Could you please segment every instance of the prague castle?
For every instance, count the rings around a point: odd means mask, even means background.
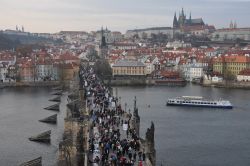
[[[191,35],[201,36],[206,35],[216,30],[214,26],[210,26],[204,23],[203,19],[201,18],[197,18],[193,19],[190,12],[189,19],[184,12],[183,7],[181,11],[179,14],[178,20],[176,14],[177,13],[175,13],[173,21],[173,26],[174,34],[178,33],[193,34]]]
[[[202,18],[192,19],[191,16],[191,12],[189,17],[188,19],[184,13],[183,7],[182,10],[180,14],[179,15],[178,21],[177,18],[176,14],[175,12],[173,23],[173,28],[180,29],[181,29],[188,26],[203,26],[205,25]]]

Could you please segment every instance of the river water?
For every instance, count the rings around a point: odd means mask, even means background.
[[[156,87],[118,87],[118,94],[121,98],[123,108],[127,102],[127,110],[133,108],[133,102],[134,96],[137,96],[137,103],[141,120],[141,136],[145,136],[146,129],[150,126],[152,120],[155,124],[155,136],[157,155],[157,166],[161,164],[164,166],[250,166],[250,160],[250,91],[245,90],[227,89],[220,89],[187,84],[187,87],[166,87],[162,86]],[[62,123],[65,115],[66,93],[62,97],[61,111],[58,114],[58,125],[51,125],[39,122],[38,120],[54,114],[56,112],[44,110],[43,108],[55,103],[47,101],[54,96],[51,95],[52,90],[48,88],[13,88],[11,89],[0,89],[0,166],[14,166],[31,159],[42,156],[44,166],[51,166],[55,165],[57,156],[58,144],[62,137],[64,123]],[[193,95],[216,99],[221,98],[230,100],[235,107],[231,110],[200,108],[168,107],[166,105],[167,98],[181,96],[183,95]],[[28,137],[50,129],[52,132],[52,141],[50,145],[43,144],[29,141]]]
[[[144,138],[147,127],[149,127],[152,120],[155,124],[155,143],[157,154],[157,165],[170,166],[250,166],[250,91],[235,89],[220,89],[209,87],[204,87],[189,84],[185,87],[166,87],[162,86],[156,87],[118,87],[118,96],[121,96],[123,108],[127,102],[127,109],[133,109],[133,102],[134,96],[137,96],[137,104],[139,109],[139,113],[141,117],[141,129],[140,133]],[[221,98],[229,100],[233,103],[234,109],[231,110],[204,108],[191,108],[166,106],[166,100],[173,97],[184,96],[203,96],[210,99],[217,99]]]
[[[58,121],[57,125],[52,125],[44,123],[37,121],[54,114],[58,112],[55,112],[42,109],[55,103],[47,100],[56,96],[51,95],[51,88],[10,88],[8,89],[0,89],[0,166],[13,166],[21,164],[23,162],[42,156],[44,166],[52,166],[56,164],[57,155],[58,149],[58,145],[62,137],[64,126],[65,109],[66,99],[66,95],[62,95],[62,101],[60,107],[60,111],[58,114]],[[51,145],[28,141],[28,137],[38,134],[47,130],[52,130],[51,137]]]

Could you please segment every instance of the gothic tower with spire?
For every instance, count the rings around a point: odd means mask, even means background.
[[[232,20],[231,21],[229,27],[231,29],[235,28],[234,27]]]
[[[184,9],[182,7],[181,15],[180,13],[178,23],[181,29],[182,28],[183,28],[184,25],[186,20],[186,17],[184,13]]]
[[[100,51],[100,57],[101,59],[105,59],[107,55],[108,50],[106,40],[104,33],[104,30],[102,26],[101,31],[101,36]]]
[[[235,20],[233,28],[236,29],[237,28],[237,24]]]
[[[174,32],[178,32],[178,30],[183,31],[181,32],[185,31],[185,27],[189,27],[189,29],[193,27],[196,28],[194,27],[200,26],[198,27],[202,27],[206,24],[204,23],[202,18],[197,18],[193,19],[190,11],[189,19],[186,15],[183,8],[182,9],[180,13],[179,11],[179,16],[177,20],[176,11],[175,13],[173,21],[173,26]]]
[[[175,29],[179,27],[178,24],[177,18],[176,15],[176,11],[174,16],[173,23],[173,28]]]

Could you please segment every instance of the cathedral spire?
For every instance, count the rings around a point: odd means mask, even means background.
[[[178,23],[176,15],[176,11],[175,13],[173,23],[173,28],[177,28],[178,27]]]
[[[229,27],[231,29],[235,28],[234,27],[232,20],[231,21]]]
[[[233,27],[235,30],[237,28],[237,24],[235,20]]]
[[[182,7],[181,15],[184,17],[184,9]]]

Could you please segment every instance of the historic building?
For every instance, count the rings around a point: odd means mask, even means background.
[[[240,72],[237,76],[237,81],[244,81],[249,82],[250,80],[250,69],[248,68],[245,69],[241,71]]]
[[[187,81],[191,81],[195,79],[199,79],[203,77],[204,75],[204,70],[205,66],[203,64],[199,63],[192,63],[188,64],[184,64],[180,66],[180,71],[181,71],[183,76]]]
[[[118,61],[112,66],[113,76],[145,76],[146,74],[146,70],[145,72],[146,66],[146,65],[141,62],[137,61],[131,61],[121,60],[119,61]]]
[[[102,29],[104,28],[102,27],[101,31],[98,31],[97,34],[100,35],[98,38],[96,47],[98,55],[101,59],[105,59],[107,57],[108,51],[107,35],[104,35],[108,32],[106,31],[110,32],[110,31],[106,29],[107,30]]]
[[[212,35],[211,38],[212,41],[230,41],[245,40],[249,41],[250,39],[250,29],[249,27],[243,28],[237,28],[237,25],[235,21],[234,24],[231,20],[229,27],[230,28],[224,28],[216,30]]]
[[[233,76],[237,76],[241,71],[247,68],[250,68],[250,57],[242,55],[231,55],[227,56],[223,56],[216,58],[213,59],[213,70],[214,72],[218,72],[221,74],[226,75],[224,74],[229,74]]]
[[[116,43],[117,42],[121,42],[123,40],[123,36],[121,32],[115,31],[111,32],[113,31],[108,30],[107,26],[106,29],[102,29],[104,28],[102,26],[101,30],[97,31],[96,34],[96,42],[101,42],[103,38],[104,35],[105,39],[105,42],[108,44]]]
[[[176,13],[175,13],[173,21],[173,28],[174,34],[181,33],[193,35],[198,36],[202,36],[207,35],[215,31],[215,27],[210,25],[205,24],[202,18],[197,18],[193,19],[190,12],[190,14],[188,18],[184,12],[183,7],[182,10],[179,14],[178,20]]]
[[[182,29],[187,26],[203,26],[205,25],[202,18],[200,18],[192,19],[191,14],[191,12],[189,18],[187,18],[185,13],[184,12],[183,7],[182,10],[180,14],[179,13],[179,17],[178,20],[175,12],[173,24],[173,28],[178,29]]]
[[[152,38],[150,37],[154,34],[157,35],[162,34],[166,35],[170,38],[174,37],[173,36],[173,29],[170,27],[153,27],[151,28],[139,29],[129,30],[126,32],[125,37],[126,38],[132,38],[136,36],[138,36],[140,38]]]

